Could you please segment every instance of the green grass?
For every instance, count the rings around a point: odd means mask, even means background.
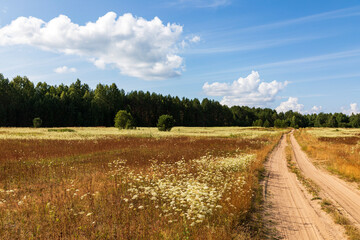
[[[73,129],[64,128],[62,129],[48,129],[48,132],[75,132],[75,130]]]

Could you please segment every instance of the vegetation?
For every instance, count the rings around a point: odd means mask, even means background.
[[[38,128],[41,127],[42,123],[42,120],[39,118],[34,118],[33,120],[33,124],[34,128]]]
[[[310,179],[304,176],[303,172],[299,169],[296,163],[293,159],[293,151],[291,146],[290,135],[288,135],[290,134],[286,135],[287,147],[286,145],[285,152],[287,161],[287,165],[288,167],[291,171],[292,172],[296,174],[297,178],[305,187],[307,191],[311,194],[312,194],[313,198],[312,200],[316,199],[320,199],[319,194],[320,189],[318,185],[313,181]]]
[[[82,126],[114,126],[114,118],[118,110],[122,109],[131,114],[135,123],[140,127],[156,127],[158,119],[161,115],[167,114],[172,116],[178,126],[237,126],[290,127],[360,127],[360,114],[349,116],[341,113],[327,114],[321,113],[304,115],[291,111],[284,113],[277,113],[274,109],[264,108],[251,108],[244,106],[234,106],[230,108],[215,101],[204,98],[201,102],[197,99],[191,99],[174,97],[142,91],[134,91],[126,93],[114,84],[108,85],[98,84],[95,90],[90,89],[87,84],[83,84],[78,80],[69,86],[64,85],[52,86],[40,81],[36,86],[26,77],[17,76],[10,81],[0,74],[0,122],[0,126],[28,127],[32,125],[32,119],[39,116],[43,121],[43,126],[47,127]],[[58,116],[67,116],[62,119]]]
[[[161,115],[158,120],[158,122],[157,126],[160,132],[161,131],[170,131],[173,127],[175,123],[175,122],[172,116],[168,115]]]
[[[61,128],[63,129],[48,129],[48,132],[75,132],[75,130],[66,128]]]
[[[119,110],[121,111],[118,111],[115,117],[114,121],[115,123],[115,127],[119,128],[120,129],[132,129],[135,127],[133,119],[131,115],[131,114],[124,110]]]
[[[177,137],[166,131],[161,138],[132,137],[90,136],[78,138],[86,130],[76,129],[76,132],[44,132],[48,134],[60,134],[58,139],[48,139],[40,134],[38,139],[35,134],[12,139],[12,135],[8,138],[0,139],[0,167],[3,171],[0,177],[0,239],[32,238],[41,239],[73,238],[84,239],[107,238],[128,239],[171,239],[175,236],[180,239],[234,239],[257,239],[257,232],[250,231],[252,207],[257,186],[257,177],[263,161],[280,137],[280,131],[273,135],[260,133],[259,137],[240,138],[236,137]],[[73,140],[66,140],[62,134],[74,135]],[[40,133],[38,129],[32,129],[33,133]],[[100,128],[106,131],[110,129]]]
[[[323,199],[321,202],[321,208],[326,212],[331,215],[335,223],[341,225],[345,228],[345,232],[348,236],[350,240],[356,240],[360,239],[360,230],[345,216],[337,209],[331,201],[327,199]]]
[[[360,140],[359,131],[349,130],[325,129],[311,129],[307,130],[303,129],[295,132],[295,136],[302,147],[311,157],[315,162],[316,164],[320,164],[330,171],[339,175],[347,179],[347,180],[360,182],[360,146],[358,143]]]

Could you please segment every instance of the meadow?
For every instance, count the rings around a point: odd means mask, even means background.
[[[254,221],[254,206],[259,190],[259,174],[263,168],[262,164],[268,154],[278,141],[283,131],[263,128],[190,128],[178,127],[169,132],[159,132],[154,128],[140,128],[136,130],[120,130],[113,128],[72,128],[66,129],[0,128],[0,239],[206,239],[249,239],[259,237]]]
[[[307,152],[314,162],[316,164],[325,168],[329,171],[347,180],[360,183],[360,130],[356,129],[334,128],[312,128],[310,129],[302,129],[295,132],[295,136],[301,146],[302,146],[303,150]]]

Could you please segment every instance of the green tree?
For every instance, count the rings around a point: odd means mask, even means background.
[[[116,127],[120,129],[131,129],[135,128],[135,125],[132,117],[131,114],[124,110],[119,110],[116,115],[114,120],[115,124],[115,128]]]
[[[360,114],[352,114],[350,117],[350,126],[354,128],[359,128],[360,126]]]
[[[285,121],[286,120],[276,119],[274,122],[274,127],[279,128],[283,128],[287,127],[287,125]]]
[[[160,132],[161,131],[170,131],[174,125],[175,123],[175,122],[174,118],[170,115],[161,115],[158,120],[157,126]]]
[[[34,128],[38,128],[41,127],[42,123],[42,122],[41,118],[38,117],[33,119],[33,124]]]
[[[270,122],[267,120],[266,119],[263,125],[263,127],[268,128],[270,127]]]
[[[254,121],[252,125],[255,126],[259,126],[260,128],[263,124],[263,121],[260,119],[258,119]]]

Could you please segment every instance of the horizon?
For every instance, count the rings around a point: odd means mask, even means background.
[[[260,1],[198,0],[155,1],[151,4],[145,1],[133,1],[129,3],[118,3],[114,1],[92,1],[72,3],[68,0],[58,3],[17,1],[5,1],[0,4],[0,52],[3,56],[0,61],[0,73],[10,80],[18,75],[28,77],[35,85],[39,82],[45,82],[51,85],[69,85],[79,79],[94,89],[97,84],[115,84],[126,92],[141,91],[201,100],[205,98],[215,100],[230,107],[234,105],[275,109],[279,111],[293,110],[303,114],[319,112],[329,113],[342,112],[348,115],[360,113],[358,92],[360,88],[359,77],[360,50],[357,40],[359,36],[360,5],[355,1],[340,2],[336,1],[327,1],[292,3],[283,0],[276,5]]]

